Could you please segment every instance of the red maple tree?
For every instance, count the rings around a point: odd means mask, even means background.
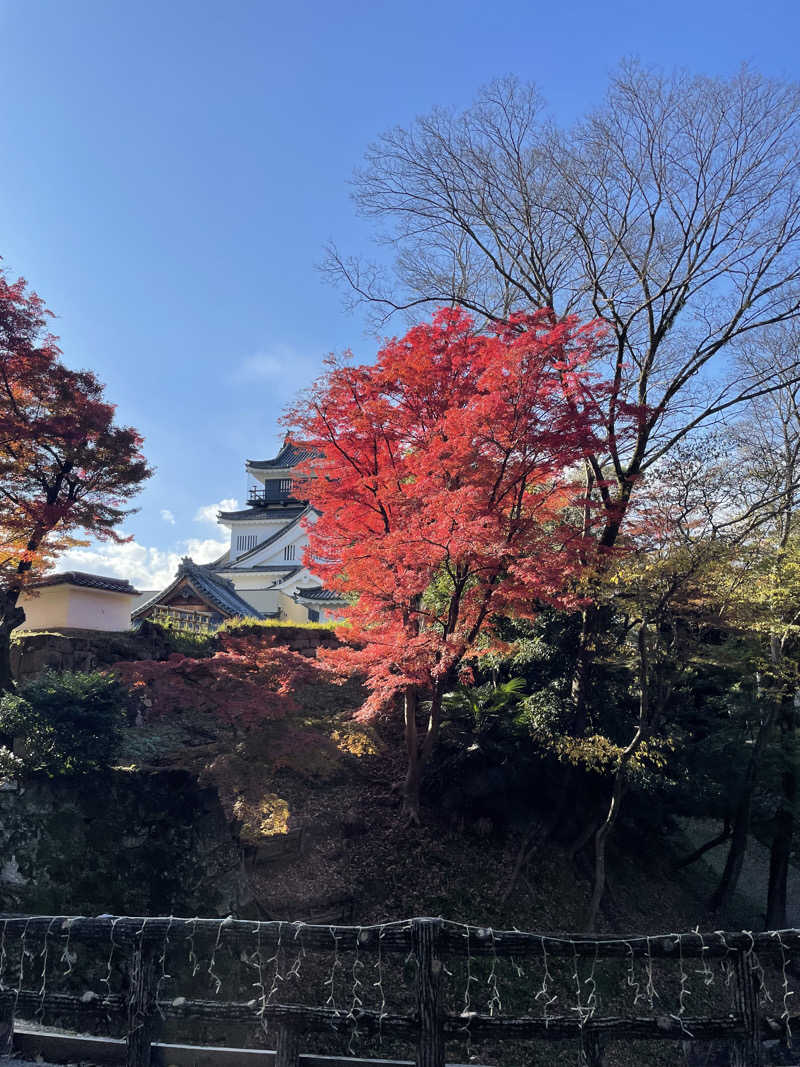
[[[548,311],[516,317],[488,335],[477,333],[474,322],[461,311],[449,309],[384,346],[372,366],[330,360],[328,370],[285,418],[291,434],[320,453],[301,470],[308,480],[304,491],[320,515],[310,527],[306,563],[334,590],[351,599],[344,648],[325,653],[342,671],[363,671],[370,694],[362,712],[366,716],[397,706],[402,696],[408,764],[403,793],[409,819],[418,820],[422,772],[439,735],[443,695],[452,686],[469,655],[499,646],[492,624],[497,615],[533,618],[545,604],[569,609],[578,603],[571,581],[591,555],[590,518],[577,470],[587,451],[600,449],[597,394],[601,389],[587,371],[601,337],[599,326],[567,320],[556,323]],[[419,701],[428,701],[427,725],[418,723]]]
[[[115,529],[130,511],[125,506],[151,472],[140,452],[142,440],[134,429],[114,425],[114,407],[104,399],[103,387],[91,372],[70,370],[60,360],[56,339],[46,329],[48,312],[39,296],[28,291],[23,279],[10,283],[0,272],[0,692],[12,686],[9,657],[11,631],[24,621],[24,612],[17,602],[25,586],[52,562],[57,553],[76,541],[76,535],[90,535],[101,539],[124,540]]]
[[[299,709],[293,695],[297,687],[312,682],[318,673],[315,662],[281,645],[275,635],[264,633],[254,636],[222,633],[217,636],[218,647],[210,657],[196,658],[175,653],[166,660],[125,661],[114,664],[114,672],[129,689],[135,702],[146,719],[184,711],[210,713],[238,731],[245,731],[269,719],[281,719]]]

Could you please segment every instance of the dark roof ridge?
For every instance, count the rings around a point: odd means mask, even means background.
[[[277,455],[271,459],[261,460],[246,460],[246,468],[267,469],[273,468],[284,469],[293,467],[307,459],[319,457],[321,453],[316,449],[301,442],[293,442],[287,437]]]
[[[82,587],[135,595],[139,595],[139,591],[134,588],[128,579],[124,579],[72,570],[46,575],[27,584],[29,588],[36,588],[64,584],[71,584]]]
[[[328,589],[322,585],[307,587],[297,587],[295,591],[295,597],[310,600],[346,602],[345,598],[340,594]]]
[[[262,507],[257,506],[230,512],[218,512],[218,519],[223,521],[252,520],[267,517],[281,518],[286,516],[287,512],[292,516],[297,509],[304,510],[307,505],[298,503],[276,504],[271,503]]]
[[[176,588],[183,578],[187,578],[194,587],[196,592],[210,601],[223,612],[229,615],[262,618],[262,614],[236,593],[233,582],[215,573],[210,564],[197,564],[189,557],[184,557],[179,566],[174,580],[166,587],[139,607],[133,614],[137,617],[154,605]]]

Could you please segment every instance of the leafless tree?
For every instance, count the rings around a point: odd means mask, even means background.
[[[759,346],[748,345],[742,356],[743,365],[758,372],[770,371],[777,388],[749,404],[749,412],[731,432],[741,471],[739,515],[757,521],[763,533],[763,549],[778,562],[792,538],[798,536],[797,510],[800,505],[800,385],[794,373],[800,347],[800,325],[796,322],[774,327]],[[800,605],[791,605],[786,613],[776,610],[769,633],[769,656],[776,681],[766,699],[737,804],[725,867],[711,902],[714,908],[726,909],[735,893],[744,860],[750,826],[753,796],[764,756],[772,746],[780,765],[780,795],[773,821],[765,920],[770,930],[787,926],[787,882],[796,820],[795,813],[798,791],[797,743],[796,664],[789,661],[788,653],[793,650],[795,662]]]
[[[344,283],[353,300],[366,302],[383,320],[398,310],[413,314],[438,304],[456,304],[472,310],[483,324],[531,307],[550,306],[556,316],[599,317],[608,327],[607,454],[587,459],[587,487],[602,503],[601,545],[614,546],[637,482],[684,438],[775,387],[771,366],[751,363],[744,372],[731,356],[746,343],[764,341],[771,329],[800,315],[800,87],[768,79],[746,68],[726,79],[659,73],[629,61],[613,77],[604,103],[570,130],[561,130],[547,119],[537,90],[512,78],[494,82],[460,115],[439,109],[377,139],[354,181],[358,211],[372,219],[394,258],[388,269],[351,259],[330,247],[326,268]],[[592,627],[588,613],[576,668],[576,733],[584,728]],[[621,433],[632,404],[641,412],[634,434]],[[786,373],[797,377],[797,362]]]

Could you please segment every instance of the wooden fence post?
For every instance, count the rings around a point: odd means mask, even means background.
[[[8,993],[4,995],[0,995],[0,1057],[6,1056],[10,1056],[12,1052],[14,1025],[14,997]]]
[[[738,950],[736,954],[735,981],[737,1008],[742,1020],[745,1035],[734,1043],[731,1062],[734,1067],[763,1067],[763,1048],[761,1032],[761,1022],[756,975],[750,965],[751,954],[749,950]]]
[[[155,984],[154,971],[155,951],[153,947],[143,943],[141,936],[133,949],[130,961],[128,979],[127,1028],[126,1043],[126,1067],[150,1067],[151,1051],[155,1025]]]
[[[278,1025],[277,1045],[275,1067],[298,1067],[299,1061],[299,1032],[294,1022],[283,1021]]]
[[[417,963],[417,1010],[418,1026],[416,1067],[445,1067],[444,1037],[440,999],[440,991],[443,966],[437,949],[442,922],[436,919],[414,919],[412,929],[412,947]]]
[[[603,1051],[601,1041],[599,1036],[591,1031],[582,1031],[581,1038],[581,1051],[584,1064],[588,1067],[603,1067]]]

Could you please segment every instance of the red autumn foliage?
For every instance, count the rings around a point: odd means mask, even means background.
[[[60,362],[56,340],[46,329],[49,313],[38,295],[28,292],[23,279],[10,284],[0,272],[0,690],[9,686],[8,649],[9,632],[25,619],[17,603],[23,587],[50,564],[59,551],[76,542],[76,535],[88,534],[101,539],[124,540],[115,529],[130,511],[125,506],[151,472],[140,452],[142,441],[134,429],[114,425],[114,407],[104,399],[103,387],[91,372],[70,370]]]
[[[392,706],[398,693],[406,696],[406,733],[410,759],[405,801],[413,818],[418,801],[419,773],[437,737],[441,700],[468,654],[498,646],[491,622],[498,614],[532,618],[545,604],[567,609],[577,606],[573,580],[592,555],[591,518],[580,475],[587,452],[602,452],[599,395],[605,390],[588,372],[602,338],[598,324],[581,325],[570,319],[556,322],[549,311],[514,318],[489,335],[478,334],[471,318],[451,308],[382,347],[373,366],[330,361],[328,371],[286,417],[291,435],[320,453],[305,469],[305,492],[320,515],[310,527],[306,561],[328,586],[351,599],[346,647],[324,654],[342,670],[364,672],[370,693],[364,715]],[[427,730],[419,748],[414,707],[418,696],[433,702]]]
[[[148,718],[189,710],[211,713],[233,727],[248,729],[268,719],[280,719],[298,710],[293,694],[297,687],[312,682],[318,670],[313,661],[278,644],[272,635],[246,636],[219,634],[220,647],[209,658],[194,658],[175,653],[165,661],[134,661],[117,663],[113,669],[122,682],[129,687],[135,702]]]

